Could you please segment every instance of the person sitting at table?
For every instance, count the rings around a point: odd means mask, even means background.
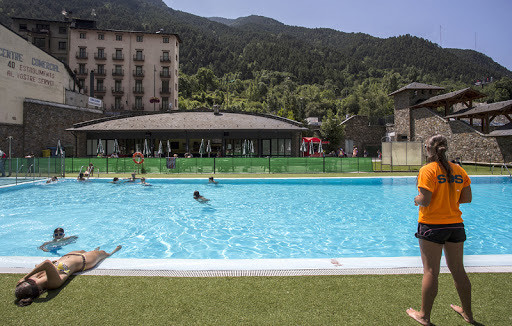
[[[46,260],[39,264],[30,272],[18,281],[15,291],[15,295],[17,299],[16,303],[19,307],[29,305],[45,291],[56,289],[62,286],[71,275],[77,272],[82,272],[96,266],[99,262],[120,250],[123,246],[119,245],[110,254],[98,248],[92,251],[87,252],[83,250],[71,252],[54,261]]]

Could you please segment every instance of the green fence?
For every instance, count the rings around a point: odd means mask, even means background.
[[[184,173],[205,173],[209,174],[220,173],[325,173],[373,172],[372,158],[343,158],[331,157],[319,158],[271,157],[269,158],[172,158],[146,158],[142,164],[135,164],[131,158],[65,158],[65,174],[83,172],[91,162],[95,167],[95,173],[130,173],[134,171],[138,173],[165,173],[169,174]]]

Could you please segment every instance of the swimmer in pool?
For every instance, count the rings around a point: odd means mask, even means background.
[[[18,281],[16,286],[15,293],[17,299],[16,303],[19,307],[29,305],[41,294],[48,290],[56,289],[62,286],[72,273],[81,272],[93,268],[102,260],[110,256],[122,248],[119,244],[110,254],[98,248],[92,251],[87,252],[83,250],[71,252],[54,261],[46,260],[39,264],[30,272]]]
[[[209,183],[214,184],[218,184],[218,181],[216,181],[215,182],[214,177],[209,177]]]
[[[201,203],[205,203],[209,201],[210,201],[210,200],[204,197],[199,194],[199,191],[194,191],[194,193],[193,198],[197,201]]]
[[[147,183],[145,177],[141,177],[141,179],[140,183],[144,186],[152,186],[151,184]]]
[[[65,234],[63,228],[56,228],[53,235],[53,239],[42,244],[42,245],[38,248],[46,252],[48,252],[52,250],[74,242],[78,239],[78,236],[73,236],[65,237]]]

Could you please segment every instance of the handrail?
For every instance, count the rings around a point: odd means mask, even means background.
[[[15,182],[17,184],[18,175],[19,171],[23,168],[24,165],[23,164],[17,169],[16,173]]]
[[[508,168],[506,163],[502,163],[504,164],[500,164],[500,174],[503,174],[504,167],[506,169],[509,174],[509,177],[512,177],[512,173],[511,172]],[[493,164],[492,163],[491,170],[492,175],[494,172],[494,167],[497,165]]]

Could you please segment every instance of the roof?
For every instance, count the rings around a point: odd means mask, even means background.
[[[390,94],[388,95],[390,96],[395,95],[404,91],[409,90],[445,90],[443,89],[445,88],[436,86],[415,82],[412,83],[407,85],[401,88]]]
[[[483,104],[472,108],[461,110],[456,113],[446,116],[446,118],[463,118],[480,117],[486,114],[494,113],[498,115],[504,114],[508,114],[512,113],[512,100],[507,100],[509,101],[505,101],[488,104]]]
[[[436,96],[432,97],[413,106],[410,108],[429,107],[434,108],[439,107],[443,107],[447,105],[451,106],[451,105],[465,101],[486,97],[486,95],[478,91],[471,88],[467,88],[460,90]]]
[[[244,113],[222,112],[215,115],[213,111],[171,111],[171,112],[151,114],[146,113],[138,116],[122,117],[111,117],[94,120],[76,124],[67,131],[86,131],[90,132],[117,131],[177,131],[220,130],[224,131],[231,130],[260,130],[265,129],[272,130],[295,131],[301,131],[308,130],[298,122],[277,116],[251,113]]]
[[[504,136],[512,136],[512,123],[509,123],[505,125],[501,127],[500,127],[489,133],[489,136],[499,137]]]
[[[156,35],[169,36],[171,35],[176,37],[179,43],[183,43],[179,35],[175,33],[169,33],[161,31],[153,32],[142,31],[126,30],[104,29],[95,28],[81,27],[70,27],[70,29],[77,30],[89,30],[103,32],[124,33],[142,34],[147,35]]]

